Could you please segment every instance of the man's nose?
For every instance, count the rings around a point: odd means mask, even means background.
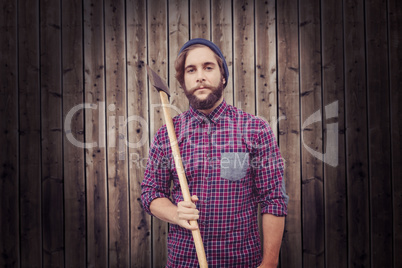
[[[198,70],[197,73],[197,82],[201,82],[205,81],[205,75],[203,70]]]

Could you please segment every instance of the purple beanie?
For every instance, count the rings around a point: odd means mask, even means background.
[[[226,61],[221,51],[218,46],[217,46],[212,42],[208,40],[201,38],[196,38],[188,41],[183,45],[179,52],[179,54],[186,48],[195,44],[200,44],[204,45],[208,47],[216,54],[222,59],[224,72],[225,82],[224,87],[226,87],[228,81],[229,73]]]

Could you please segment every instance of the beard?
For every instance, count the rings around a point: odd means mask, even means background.
[[[202,84],[202,86],[211,90],[211,91],[206,98],[202,100],[197,97],[194,93],[201,85],[199,85],[188,90],[184,87],[184,92],[188,99],[190,104],[194,109],[201,110],[207,110],[213,107],[215,104],[221,97],[222,96],[224,87],[223,88],[223,83],[220,79],[220,81],[217,87],[214,87],[210,85],[206,84]]]

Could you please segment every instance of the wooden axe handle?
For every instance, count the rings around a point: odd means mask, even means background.
[[[159,91],[163,109],[166,124],[171,147],[179,180],[182,193],[184,201],[191,201],[191,196],[189,190],[184,168],[182,162],[179,148],[174,127],[172,118],[170,112],[168,108],[169,102],[167,94],[163,91]],[[194,241],[199,263],[200,267],[204,268],[208,267],[204,248],[201,235],[199,229],[192,231]],[[189,222],[191,226],[198,226],[197,220],[191,220]]]

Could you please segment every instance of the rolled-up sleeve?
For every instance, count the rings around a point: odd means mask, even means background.
[[[151,215],[150,206],[151,202],[155,199],[164,197],[169,198],[170,196],[170,163],[169,158],[165,156],[161,141],[164,139],[161,129],[155,136],[150,148],[146,169],[144,174],[144,178],[141,184],[141,201],[143,205],[144,210]]]
[[[276,216],[287,216],[287,209],[288,197],[286,194],[284,176],[284,163],[282,158],[274,135],[269,125],[265,121],[260,128],[260,130],[255,138],[254,147],[254,156],[252,160],[252,164],[255,175],[255,184],[257,192],[258,200],[261,205],[261,214],[272,214]]]

